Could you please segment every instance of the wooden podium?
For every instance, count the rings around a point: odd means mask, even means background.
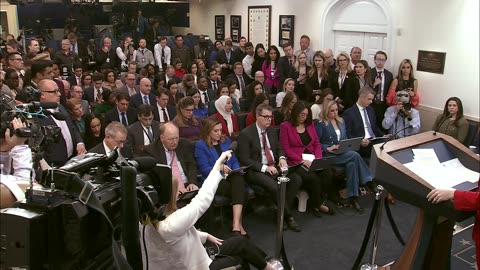
[[[432,237],[440,216],[452,221],[461,220],[464,215],[454,209],[452,200],[437,204],[433,204],[427,201],[426,196],[434,187],[403,165],[413,160],[413,154],[412,149],[434,149],[440,162],[442,162],[456,158],[468,169],[479,172],[480,158],[454,138],[437,132],[429,131],[424,133],[388,142],[381,150],[381,144],[374,145],[370,161],[370,168],[373,173],[378,184],[382,185],[396,198],[420,208],[413,230],[402,254],[393,266],[394,270],[403,270],[430,269],[425,266],[425,258],[430,246],[438,243],[432,243]],[[437,260],[450,258],[451,234],[449,240],[442,244],[449,246],[436,249],[448,252]],[[467,189],[475,189],[472,184]],[[458,189],[463,189],[461,185]]]

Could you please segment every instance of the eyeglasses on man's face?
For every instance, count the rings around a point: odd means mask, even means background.
[[[58,89],[54,89],[56,90],[44,91],[41,92],[50,93],[58,93],[62,92]]]
[[[275,118],[274,117],[273,115],[260,115],[258,116],[262,117],[267,120],[271,120]]]

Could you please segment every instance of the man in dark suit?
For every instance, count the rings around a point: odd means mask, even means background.
[[[92,104],[93,103],[98,104],[103,102],[103,93],[106,89],[111,90],[107,88],[103,88],[102,86],[104,81],[104,76],[102,73],[96,72],[92,75],[93,86],[89,87],[84,90],[84,99],[88,101]]]
[[[277,178],[282,167],[288,167],[284,154],[279,142],[278,133],[270,127],[273,116],[273,108],[268,105],[262,104],[256,108],[256,124],[248,127],[242,130],[239,136],[238,142],[240,146],[237,150],[239,162],[243,165],[249,165],[246,176],[246,180],[251,184],[262,186],[270,194],[273,201],[277,202],[279,188],[278,190]],[[291,214],[290,206],[293,204],[296,194],[302,183],[301,178],[295,173],[290,173],[288,176],[290,180],[287,185],[285,213],[286,228],[287,227],[296,232],[300,231],[300,227],[296,222]]]
[[[153,105],[156,103],[156,97],[151,92],[151,83],[150,79],[146,78],[142,78],[140,81],[139,89],[139,93],[132,96],[130,102],[130,106],[135,109],[136,109],[142,105],[142,104]]]
[[[177,76],[175,74],[175,69],[173,65],[167,65],[166,70],[165,76],[165,80],[166,84],[171,80],[173,79],[178,85],[179,82],[180,84],[182,80]]]
[[[118,93],[116,100],[116,107],[105,114],[105,122],[107,125],[112,122],[115,121],[122,123],[125,127],[135,122],[137,118],[135,110],[129,107],[130,97],[125,93]]]
[[[251,80],[244,72],[243,67],[241,62],[237,62],[235,63],[234,64],[233,73],[229,75],[226,79],[230,79],[235,81],[240,92],[240,98],[246,98],[247,94],[247,86],[250,84]]]
[[[123,87],[117,89],[118,94],[119,93],[121,92],[129,94],[130,97],[140,92],[139,87],[140,86],[136,85],[136,73],[129,72],[126,74],[125,81],[125,86],[121,86]]]
[[[200,93],[201,98],[202,102],[207,108],[210,106],[214,106],[213,104],[216,99],[215,98],[215,92],[211,89],[208,88],[208,78],[204,76],[201,76],[197,78],[197,87]]]
[[[75,62],[73,65],[73,70],[74,70],[73,74],[67,77],[66,79],[69,83],[71,87],[77,85],[81,86],[82,77],[83,71],[83,67],[81,62]]]
[[[80,41],[74,33],[70,33],[66,36],[69,41],[71,45],[71,51],[77,54],[81,63],[85,68],[88,61],[88,52],[86,44]]]
[[[97,70],[100,70],[100,68],[117,70],[115,69],[119,68],[117,66],[118,58],[115,51],[115,48],[112,48],[112,41],[109,37],[105,37],[103,40],[103,45],[96,53],[96,57],[95,57],[97,65]]]
[[[374,109],[370,105],[373,101],[376,92],[369,86],[364,86],[359,91],[359,96],[356,104],[347,109],[344,113],[343,116],[345,122],[347,137],[350,138],[363,137],[362,146],[359,152],[363,157],[370,157],[371,148],[373,143],[369,139],[385,136],[381,129],[377,127]],[[379,139],[374,141],[378,143]]]
[[[238,59],[237,54],[233,52],[232,48],[233,44],[230,40],[226,40],[225,43],[224,50],[221,50],[217,53],[216,60],[221,66],[222,70],[221,71],[221,76],[222,78],[226,78],[229,74],[233,73],[233,64],[239,61],[241,62],[242,59]]]
[[[105,137],[103,141],[88,151],[94,153],[104,154],[109,155],[117,146],[121,151],[122,155],[127,158],[131,158],[126,150],[124,146],[127,140],[127,130],[121,123],[117,122],[112,122],[106,126],[105,131]]]
[[[208,88],[211,89],[212,89],[216,96],[216,94],[217,90],[221,82],[219,79],[217,71],[215,68],[210,68],[208,72]]]
[[[261,71],[256,71],[255,74],[255,81],[257,81],[261,83],[262,84],[263,92],[268,96],[269,96],[271,92],[271,88],[268,85],[264,84],[265,80],[265,76],[263,72]],[[246,87],[249,88],[252,86],[250,85]]]
[[[374,89],[376,93],[372,106],[375,112],[377,126],[381,127],[381,124],[388,106],[386,102],[386,97],[393,79],[393,75],[391,72],[384,68],[385,63],[387,59],[387,54],[382,51],[377,51],[374,57],[375,67],[371,69],[371,79],[374,83]]]
[[[179,131],[177,126],[170,122],[160,126],[160,139],[144,148],[143,154],[154,157],[158,163],[171,166],[172,170],[172,175],[178,179],[179,183],[178,192],[183,193],[189,191],[198,190],[197,175],[197,165],[193,155],[194,151],[193,144],[189,141],[179,137]]]
[[[278,85],[283,85],[283,83],[289,76],[290,70],[292,69],[296,59],[296,57],[294,53],[293,45],[289,42],[282,45],[283,50],[285,55],[279,58],[278,65],[279,74],[280,80],[280,84]]]
[[[156,98],[156,104],[153,108],[154,120],[159,122],[161,123],[165,123],[170,121],[175,118],[176,114],[176,107],[171,105],[168,105],[169,100],[169,96],[168,95],[163,89],[159,89]]]
[[[127,144],[125,148],[127,148],[132,152],[134,156],[139,156],[143,150],[145,146],[150,144],[156,141],[159,137],[159,133],[160,123],[153,120],[153,106],[144,104],[137,109],[137,113],[138,121],[134,123],[127,127],[128,134],[127,135]]]
[[[48,109],[52,113],[60,114],[64,120],[63,120],[58,117],[58,119],[51,115],[46,118],[39,118],[39,124],[43,126],[55,126],[60,128],[61,134],[59,134],[58,142],[48,144],[45,150],[44,155],[45,160],[52,166],[63,166],[68,160],[70,158],[74,156],[86,153],[85,146],[81,138],[78,130],[75,126],[66,110],[63,106],[59,105],[59,109]],[[52,80],[48,79],[43,79],[38,84],[38,88],[40,92],[39,101],[42,102],[52,102],[59,103],[60,99],[60,92],[56,83]]]

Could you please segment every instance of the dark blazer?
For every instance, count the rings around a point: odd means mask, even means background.
[[[137,121],[127,127],[127,140],[125,148],[130,148],[134,156],[138,156],[142,154],[143,149],[145,146],[144,141],[144,137],[145,131],[140,121]],[[153,135],[152,141],[149,144],[153,143],[161,137],[159,133],[160,123],[157,121],[153,121],[151,127]]]
[[[130,97],[129,108],[137,109],[140,105],[144,104],[143,102],[142,95],[139,93],[136,94]],[[149,92],[148,97],[150,105],[157,105],[156,96]]]
[[[92,153],[104,154],[105,156],[106,152],[103,144],[103,140],[102,142],[98,144],[92,148],[87,152]]]
[[[74,74],[71,75],[66,78],[67,83],[68,81],[70,85],[71,86],[77,85],[77,83],[76,78]],[[82,76],[81,79],[83,79]]]
[[[313,74],[312,78],[307,73],[305,81],[306,97],[305,97],[307,101],[313,102],[315,101],[315,97],[313,94],[313,90],[322,90],[328,87],[329,83],[328,82],[328,78],[323,78],[321,82],[321,85],[319,84],[317,74]]]
[[[338,80],[339,76],[339,72],[334,72],[330,73],[329,76],[328,83],[329,83],[328,87],[332,90],[334,97],[334,98],[338,97],[342,98],[343,97],[346,90],[345,89],[346,86],[351,79],[355,77],[355,72],[347,73],[346,78],[345,78],[341,88],[339,86]]]
[[[245,84],[245,88],[243,92],[242,93],[242,97],[246,97],[247,93],[248,86],[251,82],[252,80],[244,72],[242,75]],[[238,77],[233,73],[232,73],[227,76],[227,79],[233,80],[235,81],[237,85],[237,89],[240,89],[240,83]],[[224,81],[226,81],[225,79]]]
[[[355,103],[354,105],[347,109],[344,113],[343,118],[345,122],[346,130],[346,134],[348,138],[363,137],[365,136],[365,130],[363,125],[363,121],[358,107]],[[370,123],[375,136],[380,137],[384,135],[384,134],[378,127],[376,123],[376,119],[374,111],[372,107],[368,106],[366,108]]]
[[[210,172],[211,172],[214,165],[219,156],[217,152],[215,147],[209,147],[204,140],[201,140],[195,143],[195,157],[202,176],[202,180],[206,179]],[[235,155],[231,155],[233,156],[226,162],[227,166],[233,170],[239,168],[239,163]],[[222,152],[227,151],[231,143],[231,139],[227,137],[225,143],[218,142],[222,151]]]
[[[76,147],[78,143],[83,143],[83,141],[78,130],[71,119],[65,108],[61,105],[59,105],[59,111],[67,117],[65,121],[70,132],[72,141],[73,148],[73,152],[72,156],[67,156],[67,146],[64,137],[60,131],[59,136],[59,140],[55,143],[51,143],[47,144],[44,153],[44,157],[47,162],[51,165],[59,166],[63,166],[67,162],[69,158],[76,155]],[[53,119],[51,115],[46,118],[38,118],[39,124],[42,126],[57,126],[56,122]]]
[[[84,92],[83,99],[84,99],[90,102],[90,103],[95,102],[96,97],[94,95],[94,87],[92,86],[85,89],[84,88]],[[104,87],[102,87],[103,92],[109,90],[107,91],[111,91],[112,90]]]
[[[332,124],[328,123],[328,126],[325,121],[316,119],[314,124],[318,137],[322,144],[322,149],[324,153],[327,153],[327,148],[333,145],[337,145],[339,144],[339,140],[337,139],[337,135],[334,128]],[[340,140],[344,140],[347,139],[345,122],[337,122],[340,132]]]
[[[127,93],[127,94],[129,93],[128,90],[127,86],[125,85],[121,87],[116,90],[117,93]],[[139,92],[139,87],[138,85],[134,85],[136,86],[134,87],[136,91],[137,95],[140,91]]]
[[[95,57],[97,65],[97,69],[100,70],[100,68],[104,65],[105,68],[116,70],[118,68],[117,66],[118,62],[115,48],[111,47],[109,51],[106,53],[102,50],[103,44],[101,44],[100,48],[96,53]],[[107,64],[107,59],[109,60]]]
[[[229,62],[225,51],[226,50],[221,50],[217,53],[216,60],[219,64],[227,64],[231,66],[231,68],[222,68],[221,73],[222,74],[220,74],[222,78],[226,78],[229,74],[233,73],[233,64],[240,61],[241,63],[241,59],[239,59],[237,54],[232,51],[231,50],[230,56],[230,60]]]
[[[213,89],[214,89],[213,86],[212,82],[209,78],[208,81],[208,89],[212,89],[213,92],[214,92],[214,96],[216,95],[215,91]],[[219,86],[222,82],[223,81],[217,80],[216,82],[217,90]]]
[[[388,93],[390,86],[394,78],[392,73],[386,69],[385,68],[383,72],[384,80],[384,91],[383,93],[384,97],[384,101],[386,105],[386,97]],[[375,67],[374,66],[371,70],[371,81],[374,82],[376,77],[377,77],[377,71]],[[374,90],[378,94],[380,90],[381,90],[380,85],[377,85]]]
[[[181,98],[185,97],[186,96],[182,93],[178,92],[177,93],[175,96],[175,100],[171,94],[168,94],[169,98],[168,105],[176,107],[176,105]]]
[[[290,65],[289,60],[286,56],[281,56],[283,57],[280,57],[278,62],[278,66],[280,81],[280,85],[283,85],[285,79],[289,78],[289,74],[290,74],[292,69],[294,69],[292,65]],[[295,58],[297,57],[295,56],[294,56]]]
[[[170,121],[174,119],[176,115],[176,107],[171,105],[167,105],[166,110],[167,108],[167,112]],[[154,116],[154,120],[158,122],[160,121],[160,113],[164,114],[162,113],[164,112],[160,112],[158,108],[157,104],[155,104],[153,105],[154,109],[153,112]]]
[[[112,122],[115,121],[122,123],[121,122],[121,121],[118,114],[118,110],[116,106],[115,108],[105,113],[105,125],[107,125]],[[135,110],[133,110],[129,107],[126,112],[128,124],[130,125],[134,123],[138,120]]]
[[[216,93],[210,88],[208,88],[204,91],[206,91],[208,98],[209,101],[215,101],[216,99]],[[199,90],[201,95],[204,95],[201,93],[203,92]],[[204,104],[208,106],[211,104]]]
[[[262,164],[262,152],[259,134],[258,133],[256,124],[253,124],[246,128],[241,131],[238,139],[238,143],[241,147],[237,148],[239,162],[243,165],[251,165],[250,168],[256,171],[261,172],[262,166],[265,164]],[[276,163],[278,163],[280,157],[285,155],[280,145],[277,131],[271,128],[267,128],[267,136],[270,143],[270,148],[273,153],[274,158]]]
[[[183,170],[188,180],[188,184],[194,184],[198,186],[197,177],[197,164],[194,158],[194,148],[193,143],[185,139],[180,138],[176,151],[177,158],[180,162]],[[160,140],[156,140],[158,141],[145,147],[143,151],[143,155],[151,156],[157,160],[157,162],[161,164],[170,165],[170,161],[167,162],[166,157],[165,149],[163,145]]]

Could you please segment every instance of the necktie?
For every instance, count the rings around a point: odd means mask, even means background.
[[[168,116],[166,112],[165,108],[162,108],[163,114],[163,118],[164,122],[168,122],[169,121]]]
[[[147,105],[149,104],[149,101],[147,96],[143,96],[143,103]]]
[[[289,59],[289,63],[291,67],[293,64],[293,60],[291,59]]]
[[[264,148],[265,153],[267,160],[267,165],[270,166],[274,165],[274,160],[272,155],[270,151],[270,149],[267,143],[266,136],[266,131],[262,131],[262,141]]]
[[[207,105],[208,107],[209,99],[207,93],[207,91],[204,91],[203,93],[204,97],[204,101],[205,105]]]
[[[216,81],[212,81],[213,89],[216,93],[217,89]]]
[[[183,179],[181,175],[181,173],[178,166],[175,156],[175,151],[171,150],[169,151],[171,159],[170,164],[170,165],[172,169],[172,175],[176,177],[180,186],[181,185],[183,184]]]
[[[165,57],[165,52],[164,48],[162,48],[161,54],[161,58],[162,66],[165,62],[166,64]]]
[[[153,134],[150,126],[149,128],[148,126],[147,131],[147,135],[151,143],[152,141],[153,143]]]
[[[128,126],[127,117],[126,119],[126,114],[127,113],[123,112],[121,114],[121,121],[124,126]]]
[[[245,89],[245,83],[242,76],[238,76],[238,78],[240,86],[240,93],[242,94]]]
[[[135,89],[131,88],[129,90],[129,96],[133,96],[135,93],[136,95],[136,93]]]
[[[378,74],[379,77],[382,82],[379,85],[379,92],[378,90],[380,97],[380,101],[383,101],[384,97],[383,92],[383,71],[379,71]]]
[[[227,63],[230,63],[230,56],[231,54],[230,53],[226,53],[227,61]]]
[[[78,77],[76,77],[77,80],[76,81],[78,86],[82,85],[81,84],[81,79]]]
[[[368,132],[371,136],[375,136],[375,135],[371,126],[371,124],[369,120],[368,115],[366,108],[363,108],[363,113],[364,115],[366,128]]]
[[[101,103],[102,99],[102,93],[100,89],[97,90],[96,101],[97,103]]]

